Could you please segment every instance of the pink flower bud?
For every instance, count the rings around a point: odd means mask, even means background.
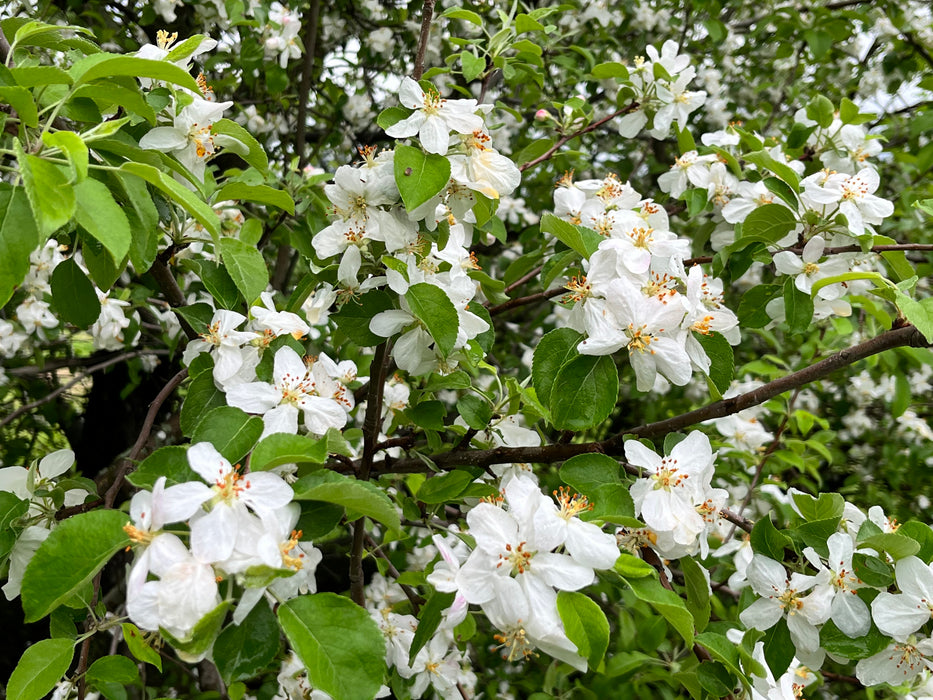
[[[535,120],[543,122],[548,120],[551,116],[548,111],[544,109],[539,109],[535,114]]]

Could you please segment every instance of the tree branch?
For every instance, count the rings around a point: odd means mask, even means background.
[[[295,152],[298,156],[298,164],[299,168],[303,167],[307,162],[305,150],[307,127],[307,117],[308,103],[311,86],[311,79],[315,60],[319,18],[319,0],[312,0],[305,24],[306,45],[298,94],[297,125],[295,143]]]
[[[70,381],[55,389],[45,396],[22,406],[0,420],[0,429],[15,419],[37,407],[50,401],[85,379],[94,373],[136,357],[151,353],[147,351],[136,351],[115,356],[88,368],[88,370],[77,375]]]
[[[451,469],[461,466],[476,466],[485,467],[495,464],[518,462],[556,463],[580,454],[595,453],[614,455],[623,454],[625,439],[631,436],[656,438],[711,419],[727,416],[760,404],[785,392],[817,380],[868,357],[898,347],[930,347],[920,332],[911,325],[905,325],[838,352],[813,365],[779,378],[738,396],[722,400],[671,418],[626,429],[607,439],[598,442],[555,444],[531,447],[497,447],[492,449],[455,451],[428,455],[433,464],[442,469]],[[415,456],[394,461],[374,463],[373,468],[376,472],[396,473],[420,472],[424,470],[424,462]]]
[[[424,60],[430,33],[430,29],[435,5],[435,0],[424,0],[422,12],[422,23],[412,76],[415,81],[420,80],[424,72]]]
[[[377,346],[371,365],[375,372],[371,371],[366,411],[363,428],[363,452],[358,471],[358,479],[364,481],[368,480],[372,469],[379,433],[386,374],[391,357],[389,340]],[[365,518],[361,517],[354,522],[353,539],[351,547],[349,576],[351,585],[351,598],[362,607],[365,603],[363,585],[362,557],[365,534]]]
[[[574,138],[593,131],[620,115],[636,110],[640,106],[636,103],[632,103],[568,135],[563,136],[550,148],[545,153],[538,157],[521,165],[518,169],[523,172],[551,158],[561,147]]]

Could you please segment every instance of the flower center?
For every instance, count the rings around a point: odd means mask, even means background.
[[[560,505],[559,516],[567,521],[583,512],[594,509],[585,496],[578,494],[572,494],[569,489],[560,486],[559,489],[553,493]]]
[[[653,334],[646,332],[647,324],[643,324],[640,328],[636,329],[631,322],[628,327],[628,332],[631,339],[628,346],[630,353],[636,351],[644,353],[647,349],[650,353],[654,354],[655,350],[649,350],[649,345],[658,339]]]
[[[530,567],[530,562],[536,552],[529,552],[524,549],[526,542],[522,541],[514,548],[510,542],[505,545],[506,554],[500,553],[497,568],[506,562],[509,564],[512,575],[517,575],[525,573]]]
[[[501,634],[496,634],[492,637],[501,645],[495,648],[503,650],[502,657],[509,661],[513,661],[519,658],[527,659],[537,655],[533,650],[533,645],[527,640],[526,633],[519,620],[517,626],[510,629]]]

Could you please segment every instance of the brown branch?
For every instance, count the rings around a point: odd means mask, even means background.
[[[376,450],[380,426],[385,380],[391,358],[389,340],[377,346],[371,365],[369,390],[363,428],[363,452],[358,471],[358,479],[365,481],[369,479]],[[351,585],[351,598],[362,608],[365,604],[363,585],[362,557],[365,532],[365,518],[361,517],[354,522],[352,543],[351,547],[349,576]]]
[[[506,294],[521,286],[535,277],[543,270],[543,264],[542,266],[538,266],[511,284],[506,287],[503,291]]]
[[[186,300],[166,261],[158,256],[150,268],[149,272],[156,280],[166,300],[173,309],[188,305]],[[199,334],[194,330],[185,318],[176,312],[176,316],[186,336],[191,340],[198,338]]]
[[[727,416],[760,404],[780,394],[817,380],[868,357],[898,347],[930,347],[920,332],[911,325],[905,325],[838,352],[813,365],[767,383],[753,390],[731,398],[721,400],[695,410],[667,419],[626,429],[607,439],[596,442],[561,444],[529,447],[499,447],[482,450],[453,451],[431,455],[429,459],[440,469],[451,469],[461,466],[480,466],[516,462],[554,463],[564,461],[574,456],[587,453],[622,454],[625,439],[631,436],[656,438],[711,419]],[[394,460],[388,469],[385,462],[373,464],[373,470],[394,473],[421,472],[424,468],[424,462],[416,457]],[[746,521],[738,516],[723,513],[730,522],[739,521],[739,528]]]
[[[424,60],[428,42],[435,4],[435,0],[424,0],[422,12],[422,23],[412,76],[415,81],[420,80],[424,72]]]
[[[567,291],[563,286],[553,289],[523,297],[518,297],[488,309],[490,315],[496,315],[503,312],[526,305],[543,301],[559,296]]]
[[[145,354],[149,354],[149,351],[135,351],[118,355],[100,363],[89,367],[87,371],[81,373],[65,384],[55,389],[45,396],[20,407],[0,420],[0,429],[21,415],[33,409],[50,401],[93,374],[106,368]]]
[[[300,170],[307,162],[305,150],[307,127],[307,117],[308,103],[311,87],[311,81],[315,58],[319,19],[319,0],[312,0],[309,12],[306,18],[305,30],[307,45],[306,45],[298,94],[297,125],[295,143],[295,152],[299,157],[298,166]]]
[[[635,110],[640,106],[634,102],[570,134],[562,136],[557,142],[542,155],[521,165],[518,169],[523,172],[549,159],[564,145],[568,142],[577,137],[595,130],[616,117]]]
[[[149,437],[155,422],[156,417],[162,405],[188,375],[188,371],[186,367],[172,377],[155,398],[150,405],[142,427],[135,443],[127,456],[123,458],[112,483],[104,495],[104,508],[112,508],[125,476],[128,472],[131,465],[137,461]]]
[[[93,366],[96,362],[117,357],[118,353],[113,352],[97,353],[91,356],[63,358],[46,361],[42,366],[30,365],[6,369],[6,374],[14,376],[31,376],[41,374],[53,373],[61,369],[75,369]],[[169,356],[170,350],[163,348],[138,348],[132,352],[143,355]]]

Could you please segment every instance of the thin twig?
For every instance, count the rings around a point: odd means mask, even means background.
[[[0,427],[4,426],[25,413],[52,400],[91,375],[106,368],[145,354],[149,354],[149,351],[134,351],[129,353],[118,355],[100,363],[89,367],[87,371],[81,373],[65,384],[55,389],[45,396],[30,403],[22,406],[0,420]]]
[[[431,24],[435,5],[435,0],[424,0],[422,11],[422,23],[412,76],[415,81],[420,80],[424,72],[424,60],[430,33]]]
[[[564,145],[568,142],[577,137],[595,130],[616,117],[635,110],[640,106],[636,103],[632,103],[568,135],[563,136],[550,148],[540,156],[521,165],[518,169],[523,172],[549,159]]]
[[[543,301],[565,294],[567,290],[562,287],[553,289],[523,297],[518,297],[488,309],[490,315],[496,315],[506,311],[526,305]]]
[[[104,495],[104,508],[112,508],[122,484],[123,480],[131,465],[136,462],[150,436],[157,415],[162,405],[188,375],[188,369],[184,368],[172,377],[155,398],[150,405],[142,427],[135,443],[129,453],[123,459],[114,477],[113,482]]]

